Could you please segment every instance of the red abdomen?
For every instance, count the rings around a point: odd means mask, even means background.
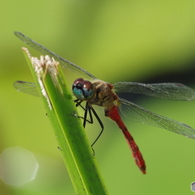
[[[110,110],[106,110],[105,113],[106,116],[111,118],[112,120],[116,122],[119,127],[122,131],[131,149],[132,153],[133,156],[137,165],[144,175],[146,172],[146,167],[145,162],[141,153],[138,146],[137,145],[125,125],[121,119],[120,114],[119,116],[118,108],[117,106],[113,106]]]

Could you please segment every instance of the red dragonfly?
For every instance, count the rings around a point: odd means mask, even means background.
[[[117,92],[123,92],[139,94],[151,96],[164,99],[187,101],[195,100],[195,90],[192,89],[180,83],[160,83],[148,84],[133,82],[119,82],[112,84],[100,80],[85,70],[52,52],[46,48],[23,34],[19,32],[15,32],[15,35],[21,40],[36,50],[53,58],[60,63],[63,67],[76,72],[84,77],[88,79],[87,81],[81,78],[75,80],[72,87],[73,92],[77,99],[75,101],[77,106],[81,106],[85,111],[83,119],[83,126],[85,127],[87,122],[93,123],[92,114],[96,117],[102,129],[99,135],[92,145],[94,144],[103,132],[104,127],[99,117],[93,107],[93,105],[104,107],[105,115],[115,121],[125,137],[132,152],[133,157],[137,165],[144,175],[146,172],[146,167],[144,159],[135,141],[122,120],[120,115],[119,110],[131,120],[165,129],[172,132],[180,134],[192,139],[195,139],[195,130],[189,126],[185,124],[166,117],[147,110],[131,102],[121,98],[117,94]],[[38,92],[34,83],[20,81],[16,81],[14,85],[17,90],[33,95],[38,96]],[[84,100],[86,104],[84,108],[81,104]],[[89,112],[90,120],[86,120]]]

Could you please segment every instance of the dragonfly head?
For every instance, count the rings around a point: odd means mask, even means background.
[[[75,80],[72,86],[72,90],[73,92],[77,99],[78,98],[79,100],[90,99],[94,94],[94,88],[93,84],[89,81],[87,81],[81,78],[79,78]]]

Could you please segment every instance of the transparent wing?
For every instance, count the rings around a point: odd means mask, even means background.
[[[40,97],[39,93],[36,87],[36,84],[35,83],[20,81],[16,81],[15,83],[14,81],[14,86],[18,91],[31,95]]]
[[[195,100],[195,90],[192,89],[182,84],[178,83],[160,83],[148,84],[133,82],[118,82],[113,84],[114,88],[116,91],[117,92],[123,92],[139,94],[144,95],[151,96],[159,98],[173,100],[177,100],[188,101]]]
[[[91,79],[89,80],[93,79],[93,80],[97,78],[95,77],[91,74],[85,70],[81,68],[75,64],[65,59],[64,59],[56,54],[35,41],[21,33],[16,31],[16,32],[13,33],[21,40],[25,43],[32,47],[34,49],[40,52],[45,55],[50,55],[48,56],[52,57],[62,65],[62,67],[66,68],[81,75],[86,78]]]
[[[145,109],[137,105],[126,100],[120,98],[119,101],[121,102],[121,106],[120,104],[119,108],[123,115],[129,118],[128,119],[133,121],[142,123],[153,126],[165,129],[172,132],[183,135],[192,139],[195,139],[195,130],[193,129],[189,126],[185,124],[169,118],[152,112]]]

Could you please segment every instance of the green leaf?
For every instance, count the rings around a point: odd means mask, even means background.
[[[82,195],[106,195],[107,193],[101,177],[97,167],[97,164],[90,145],[87,139],[85,132],[81,123],[81,119],[77,117],[78,115],[70,91],[69,91],[62,72],[61,67],[58,62],[48,56],[43,56],[39,59],[32,57],[26,48],[22,48],[23,50],[32,74],[35,80],[38,90],[43,101],[49,118],[53,127],[55,136],[58,142],[60,151],[61,151],[64,161],[72,182],[75,190],[77,194]]]

